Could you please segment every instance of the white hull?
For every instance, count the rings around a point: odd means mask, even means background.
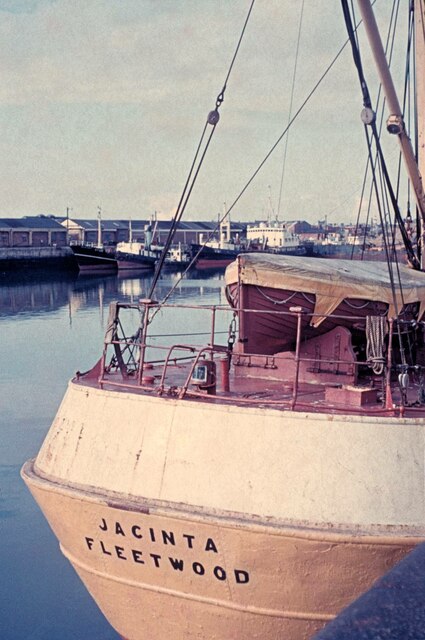
[[[308,638],[380,576],[424,537],[424,424],[415,420],[309,414],[177,400],[103,390],[72,382],[35,464],[28,463],[22,473],[59,540],[66,555],[113,626],[126,640],[165,639],[289,638],[296,640]]]

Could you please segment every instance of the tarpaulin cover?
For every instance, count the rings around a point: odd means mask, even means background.
[[[387,303],[389,307],[388,318],[396,318],[404,304],[420,302],[419,320],[425,311],[425,273],[411,269],[402,265],[391,264],[392,275],[394,284],[394,293],[391,283],[389,268],[386,262],[376,262],[289,256],[263,253],[248,253],[239,255],[236,261],[227,267],[225,278],[226,285],[235,284],[239,280],[241,284],[315,294],[316,298],[313,325],[318,326],[325,316],[332,314],[344,299],[360,299]]]

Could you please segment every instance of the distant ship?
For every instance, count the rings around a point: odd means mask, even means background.
[[[115,249],[112,247],[104,247],[102,240],[101,210],[99,206],[97,218],[97,244],[77,243],[71,243],[70,247],[73,252],[77,262],[80,273],[91,273],[95,274],[102,273],[116,273],[118,269],[118,265],[115,255]]]
[[[154,270],[158,258],[158,254],[146,248],[145,243],[135,242],[122,242],[117,244],[115,256],[116,258],[119,271],[126,271],[141,270],[139,271]]]
[[[258,224],[248,225],[246,234],[247,240],[247,247],[250,252],[254,250],[282,254],[303,255],[307,254],[306,247],[300,240],[299,235],[289,232],[285,223],[276,221],[262,222]]]
[[[78,265],[79,271],[83,273],[113,273],[117,272],[118,268],[115,252],[113,248],[108,249],[101,246],[93,246],[81,244],[70,244]]]
[[[170,247],[165,258],[164,267],[169,270],[182,270],[190,266],[191,260],[191,255],[189,249],[180,243],[177,243],[179,244]]]
[[[161,251],[154,251],[152,248],[153,233],[152,228],[152,221],[144,226],[144,242],[136,241],[133,240],[132,225],[130,220],[129,227],[129,242],[121,242],[117,244],[115,254],[119,272],[138,271],[150,271],[154,269]]]
[[[228,215],[227,218],[219,223],[219,240],[200,238],[200,243],[191,243],[191,257],[195,262],[196,268],[201,269],[219,268],[228,266],[236,257],[240,253],[245,250],[245,245],[237,241],[232,240],[231,235],[231,227],[230,218]]]

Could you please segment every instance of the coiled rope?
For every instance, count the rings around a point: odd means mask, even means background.
[[[371,363],[371,368],[376,375],[382,374],[384,370],[385,360],[383,351],[384,347],[384,340],[386,333],[386,318],[383,316],[366,316],[366,353],[367,361]]]

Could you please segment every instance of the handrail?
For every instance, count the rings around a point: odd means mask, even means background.
[[[170,364],[184,363],[180,369],[186,376],[178,386],[170,386],[170,391],[179,398],[205,396],[205,387],[200,386],[189,389],[195,368],[203,357],[214,358],[214,353],[226,354],[229,362],[233,355],[234,366],[242,365],[267,369],[279,369],[279,363],[288,359],[287,354],[267,354],[232,351],[230,340],[227,346],[214,344],[215,336],[223,333],[217,323],[217,313],[236,314],[242,309],[219,305],[204,305],[164,304],[163,308],[178,308],[201,311],[211,314],[210,332],[204,332],[212,341],[208,344],[175,343],[169,346],[153,343],[149,331],[149,311],[158,304],[151,300],[143,300],[138,304],[116,303],[108,321],[109,325],[100,363],[99,385],[107,384],[121,388],[147,390],[160,394],[164,393]],[[311,363],[318,367],[314,373],[354,376],[360,367],[370,367],[372,363],[367,360],[359,360],[350,356],[344,359],[326,356],[301,355],[302,333],[307,320],[317,314],[295,306],[287,311],[243,309],[245,313],[256,313],[296,317],[297,325],[291,378],[281,379],[286,388],[281,400],[264,399],[265,404],[285,406],[291,409],[303,405],[300,395],[300,368],[302,363],[306,366]],[[393,412],[395,408],[391,372],[403,370],[393,361],[396,354],[392,348],[392,337],[396,322],[407,328],[414,326],[411,320],[389,320],[388,347],[386,354],[386,366],[381,377],[383,410]],[[118,335],[123,332],[119,317],[120,310],[138,310],[142,318],[141,328],[132,336]],[[164,357],[145,360],[150,349],[167,352]],[[337,316],[331,314],[332,319],[347,318],[354,322],[358,320],[364,321],[365,316]],[[106,360],[109,347],[114,350],[113,364],[107,367]],[[422,376],[425,372],[425,367],[412,365],[409,370],[417,371]],[[271,372],[265,378],[275,382],[280,379]],[[260,400],[239,397],[237,401],[247,403]],[[401,393],[399,404],[401,413],[405,402]],[[229,396],[220,398],[227,401],[236,397],[234,392]],[[155,365],[155,375],[145,375]],[[128,359],[125,363],[122,358],[128,348]],[[291,391],[290,395],[285,397],[289,383]],[[121,372],[121,381],[113,374]],[[323,365],[333,364],[329,371]],[[178,351],[188,353],[177,357]],[[164,337],[169,338],[174,334],[166,333]],[[370,379],[377,379],[370,373]],[[154,335],[155,339],[162,335]],[[272,358],[273,366],[269,365]]]
[[[164,387],[164,383],[169,362],[171,358],[171,354],[175,349],[184,350],[189,350],[192,354],[195,349],[187,345],[173,345],[169,350],[166,357],[164,364],[161,378],[158,391],[162,394]]]
[[[265,309],[252,309],[240,307],[230,307],[227,305],[199,305],[177,304],[169,304],[165,303],[160,305],[162,309],[191,309],[201,311],[208,311],[215,312],[219,311],[227,313],[238,314],[242,313],[249,314],[275,315],[282,316],[293,316],[297,313],[275,309],[271,310]],[[365,315],[353,315],[327,314],[322,312],[318,313],[314,311],[308,311],[304,310],[304,316],[308,318],[317,317],[331,318],[337,320],[347,320],[354,321],[359,320],[364,320]],[[118,308],[138,310],[141,311],[141,304],[145,304],[145,301],[140,301],[140,303],[116,303]],[[398,318],[397,323],[411,325],[414,320]],[[157,302],[149,301],[150,307],[159,306]],[[425,325],[425,321],[415,321],[416,323]],[[386,312],[381,316],[386,317]]]

